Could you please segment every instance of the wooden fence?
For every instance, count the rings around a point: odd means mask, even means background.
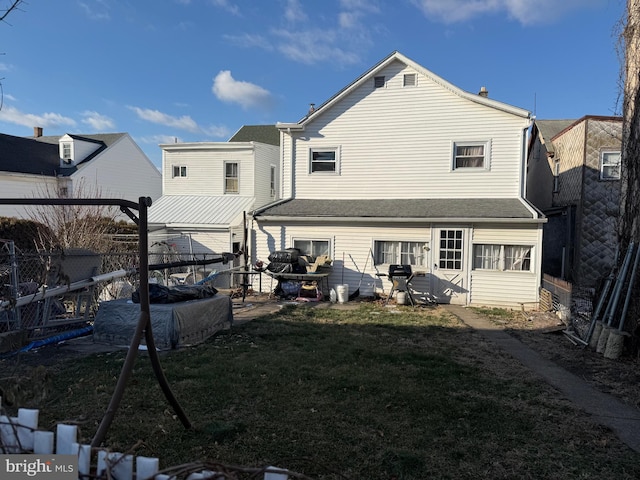
[[[225,467],[218,468],[202,463],[192,463],[159,471],[160,460],[156,458],[113,452],[106,449],[94,449],[89,445],[77,443],[78,429],[76,425],[58,424],[55,432],[38,429],[39,410],[20,408],[17,417],[0,414],[0,454],[29,454],[48,455],[53,454],[78,455],[78,479],[147,480],[174,480],[237,479],[236,473],[240,472],[254,479],[273,480],[287,480],[291,478],[308,478],[302,475],[275,467],[255,468]]]

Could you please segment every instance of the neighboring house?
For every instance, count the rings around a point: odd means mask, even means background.
[[[619,202],[622,117],[586,116],[576,120],[535,120],[530,141],[527,174],[527,198],[549,218],[544,228],[543,253],[543,272],[586,287],[596,287],[599,280],[607,276],[615,262],[617,240],[616,229]]]
[[[390,264],[407,264],[422,275],[412,281],[414,296],[446,303],[535,307],[542,275],[540,269],[543,216],[524,199],[524,158],[531,121],[529,112],[488,98],[484,87],[478,95],[463,91],[396,51],[296,123],[280,123],[283,180],[281,187],[283,200],[253,212],[254,229],[253,260],[266,260],[271,252],[295,246],[310,255],[328,254],[334,261],[329,285],[348,284],[351,292],[358,288],[364,270],[360,294],[389,293],[390,281],[373,273],[387,274]]]
[[[42,136],[42,128],[34,128],[34,137],[22,137],[0,134],[0,190],[4,198],[31,198],[47,196],[64,197],[79,193],[86,195],[99,195],[103,198],[123,199],[138,202],[140,197],[149,196],[154,200],[161,195],[161,174],[127,133],[79,135],[69,134],[61,136]],[[0,216],[29,218],[28,206],[0,205]]]
[[[154,244],[170,241],[178,253],[199,254],[238,252],[244,240],[244,225],[245,213],[278,199],[279,159],[279,132],[274,125],[260,126],[244,126],[227,142],[205,142],[162,144],[162,197],[149,208],[150,241]]]

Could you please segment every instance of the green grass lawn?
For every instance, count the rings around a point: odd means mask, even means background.
[[[104,443],[113,451],[126,451],[138,443],[135,454],[161,457],[162,468],[198,460],[257,467],[275,465],[319,479],[622,479],[640,478],[640,456],[619,442],[609,430],[592,424],[587,417],[509,357],[501,353],[442,309],[402,309],[400,314],[372,304],[364,304],[357,310],[334,310],[309,306],[291,307],[220,334],[201,345],[161,354],[162,364],[173,391],[195,428],[186,430],[175,417],[158,386],[146,354],[141,353],[125,395]],[[55,369],[54,392],[41,407],[41,424],[51,429],[56,421],[77,421],[84,441],[89,443],[105,411],[123,363],[123,352],[73,360]]]

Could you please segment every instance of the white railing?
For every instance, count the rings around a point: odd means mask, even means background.
[[[94,449],[89,445],[77,443],[78,428],[76,425],[58,424],[55,432],[38,429],[39,410],[20,408],[17,417],[0,414],[0,454],[35,454],[40,455],[61,454],[78,456],[78,480],[85,479],[152,480],[175,480],[182,478],[189,480],[220,479],[230,479],[237,478],[226,473],[209,469],[201,464],[189,464],[180,469],[183,474],[163,473],[159,470],[160,460],[156,458],[113,452],[103,449]],[[274,467],[268,467],[261,469],[242,469],[246,472],[251,470],[254,474],[264,472],[263,480],[287,480],[292,477],[302,478],[298,474]]]

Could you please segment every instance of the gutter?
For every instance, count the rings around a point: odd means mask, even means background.
[[[547,222],[547,218],[503,218],[451,217],[391,217],[331,217],[313,216],[303,217],[281,216],[267,216],[260,219],[261,222],[288,222],[297,223],[301,222],[324,223],[353,223],[357,222],[378,223],[393,223],[397,224],[404,223],[449,223],[453,222],[466,223],[497,223],[501,224],[514,223],[542,224]],[[255,211],[253,217],[260,212]],[[263,210],[267,207],[263,207]]]

